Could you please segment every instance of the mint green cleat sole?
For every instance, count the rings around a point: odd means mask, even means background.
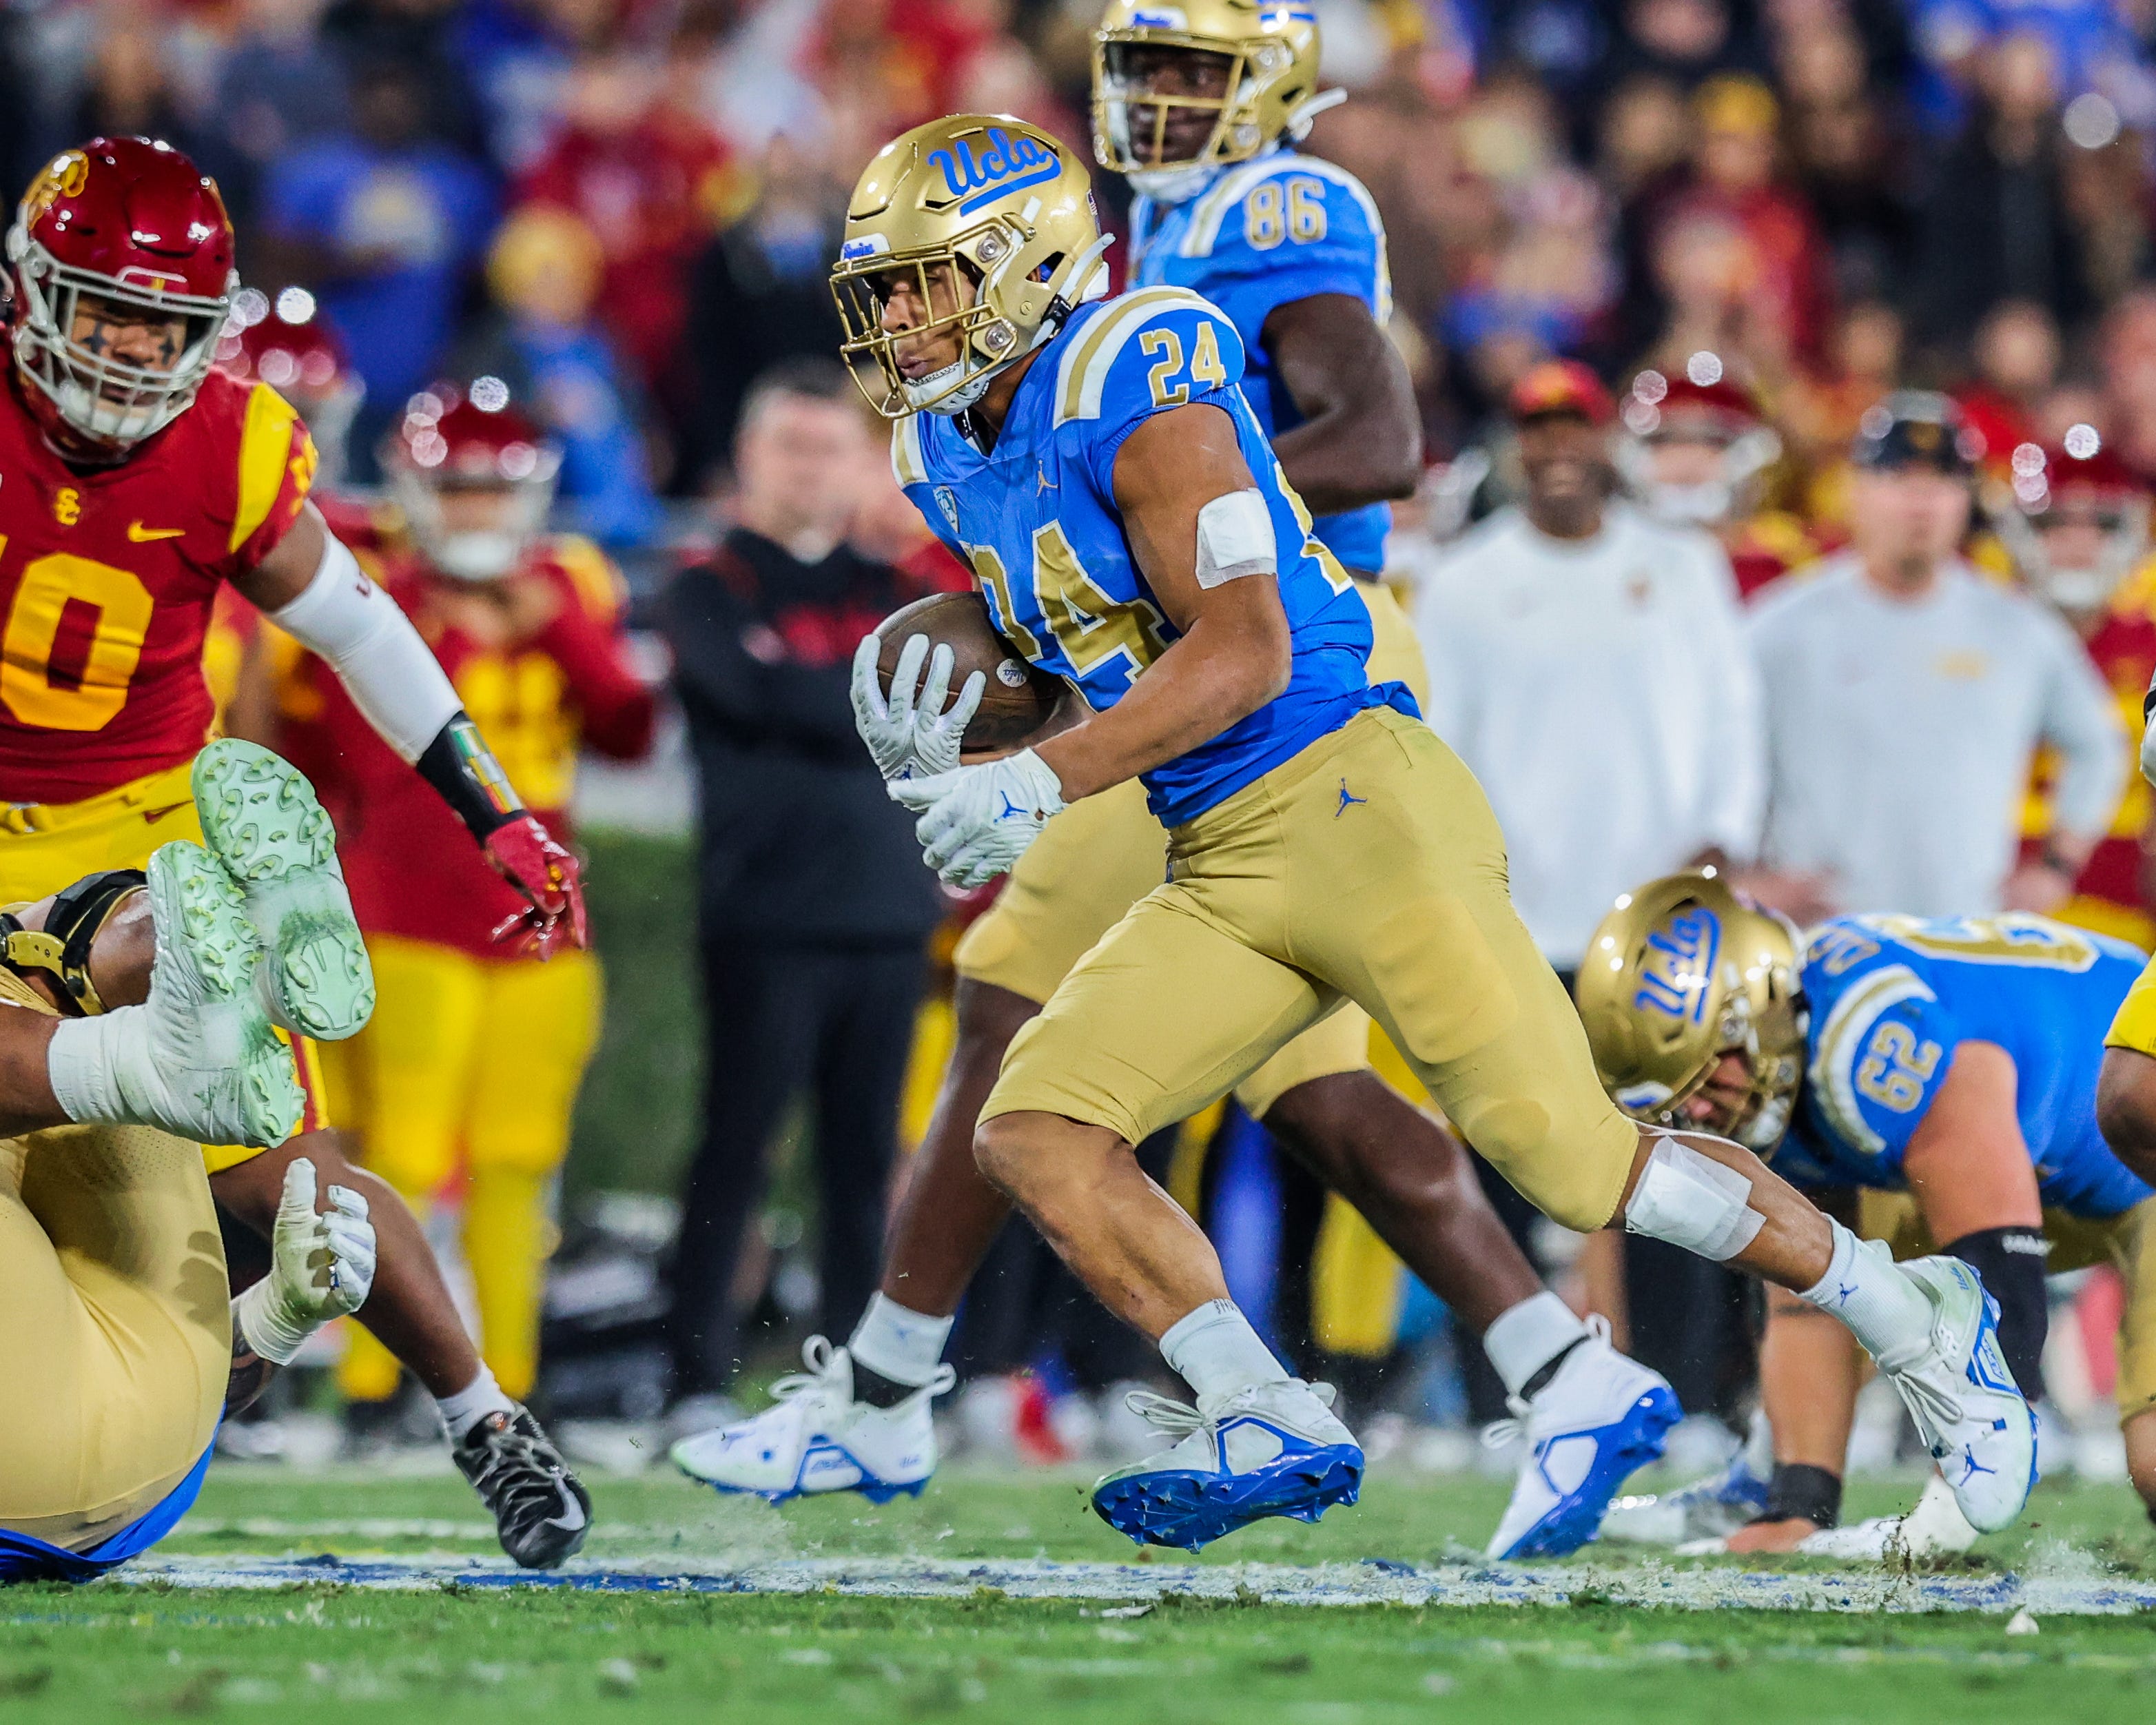
[[[277,1037],[257,997],[261,950],[243,894],[208,850],[188,841],[172,841],[153,852],[146,873],[158,942],[149,1003],[152,1043],[165,1057],[157,1064],[169,1092],[188,1115],[183,1129],[207,1142],[275,1145],[290,1137],[302,1122],[305,1101],[289,1050]]]
[[[365,1026],[376,999],[372,968],[336,860],[335,829],[303,774],[273,752],[238,738],[212,742],[197,757],[192,776],[193,794],[208,850],[240,893],[261,947],[260,984],[263,1004],[271,1019],[286,1030],[323,1040],[342,1040]]]

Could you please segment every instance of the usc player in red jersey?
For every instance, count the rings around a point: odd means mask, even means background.
[[[535,1377],[550,1184],[567,1152],[575,1096],[598,1031],[600,979],[590,953],[506,957],[491,932],[521,908],[516,894],[454,837],[453,816],[375,736],[323,661],[307,655],[281,681],[279,742],[311,770],[337,818],[345,873],[374,964],[378,1003],[367,1029],[330,1053],[334,1095],[360,1137],[364,1163],[420,1209],[462,1167],[464,1245],[478,1305],[484,1359],[510,1395],[527,1394]],[[572,778],[579,747],[633,759],[649,745],[654,701],[628,661],[619,632],[620,585],[613,567],[589,540],[542,534],[560,457],[495,378],[480,377],[466,392],[443,383],[420,395],[384,444],[381,462],[404,528],[363,550],[369,571],[428,639],[470,716],[557,841],[566,844]],[[346,1396],[362,1403],[385,1400],[397,1389],[398,1363],[377,1341],[356,1336],[339,1377]]]
[[[151,140],[99,138],[54,157],[27,190],[6,239],[10,360],[0,398],[0,903],[38,900],[76,878],[112,870],[64,910],[59,944],[95,934],[158,845],[176,838],[211,840],[262,787],[228,779],[198,811],[189,774],[213,724],[203,649],[216,596],[228,584],[332,665],[375,730],[454,810],[524,905],[513,938],[541,949],[583,942],[578,865],[523,808],[416,630],[368,580],[308,500],[317,459],[305,424],[273,387],[242,384],[212,369],[236,289],[233,230],[215,186],[177,151]],[[549,1562],[581,1544],[589,1503],[534,1422],[483,1372],[443,1403],[462,1466],[495,1513],[506,1548],[521,1561]],[[372,993],[362,946],[332,939],[351,920],[323,822],[310,825],[304,892],[279,880],[242,881],[273,984],[305,967],[342,988],[311,1019],[292,1010],[304,989],[270,988],[285,1030],[338,1036],[363,1021]],[[445,1343],[455,1317],[416,1223],[375,1183],[382,1261],[367,1320],[407,1352]],[[208,1148],[216,1194],[234,1214],[265,1234],[273,1227],[286,1166],[304,1153],[345,1184],[358,1183],[331,1142],[309,1131],[271,1153]],[[295,1042],[301,1077],[311,1076],[312,1055]]]
[[[2150,559],[2151,490],[2103,445],[2094,427],[2071,427],[2057,447],[2025,443],[2012,449],[2006,465],[2013,498],[1995,516],[1999,536],[2022,579],[2056,608],[2078,634],[2120,706],[2124,733],[2138,751],[2144,696],[2156,672],[2156,565]],[[2156,804],[2136,762],[2108,829],[2078,870],[2056,870],[2056,903],[2023,905],[2150,949],[2156,948],[2156,907],[2143,884],[2143,849]],[[2043,835],[2052,830],[2048,796],[2051,763],[2040,754],[2025,815],[2024,865],[2046,862]]]

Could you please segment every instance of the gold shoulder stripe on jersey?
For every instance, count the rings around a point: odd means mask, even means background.
[[[595,542],[584,535],[570,533],[553,536],[547,542],[547,550],[569,579],[582,608],[594,622],[610,626],[619,614],[625,600],[625,585],[613,563]]]
[[[1177,249],[1178,254],[1189,259],[1210,255],[1227,213],[1240,203],[1250,190],[1272,173],[1289,165],[1301,166],[1301,157],[1277,154],[1267,156],[1231,170],[1199,198],[1183,239]]]
[[[239,450],[238,504],[228,541],[228,551],[236,552],[264,525],[283,487],[298,414],[275,389],[265,384],[256,384],[249,394]]]
[[[1150,316],[1172,310],[1194,310],[1225,317],[1199,295],[1181,288],[1154,287],[1127,294],[1098,314],[1060,361],[1056,383],[1055,425],[1076,418],[1098,417],[1106,380],[1124,344]]]
[[[182,528],[156,528],[146,526],[140,519],[131,521],[127,530],[127,537],[130,542],[140,544],[183,536],[186,530]]]
[[[891,461],[894,475],[901,486],[926,482],[928,477],[921,447],[918,415],[909,415],[894,421],[891,440]]]

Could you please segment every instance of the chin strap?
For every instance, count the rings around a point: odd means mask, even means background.
[[[91,979],[89,967],[93,942],[125,897],[146,885],[146,875],[138,870],[103,870],[79,880],[55,897],[44,931],[30,931],[12,913],[0,912],[0,962],[19,977],[34,970],[51,975],[83,1015],[100,1015],[106,1009]]]
[[[1342,88],[1316,93],[1289,111],[1284,128],[1287,135],[1298,142],[1307,137],[1316,117],[1323,112],[1343,104],[1348,100],[1348,92]]]

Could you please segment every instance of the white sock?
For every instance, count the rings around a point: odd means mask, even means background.
[[[141,1028],[136,1009],[122,1008],[102,1015],[60,1019],[48,1045],[48,1076],[58,1102],[69,1120],[78,1122],[127,1123],[136,1120],[121,1091],[120,1072],[126,1056],[119,1045]]]
[[[517,1405],[501,1389],[490,1369],[482,1363],[476,1376],[465,1389],[448,1396],[436,1398],[436,1405],[452,1445],[458,1443],[482,1420],[494,1412],[514,1412]]]
[[[1522,1394],[1525,1385],[1558,1353],[1589,1334],[1584,1322],[1554,1293],[1547,1289],[1507,1310],[1490,1324],[1481,1340],[1486,1354],[1512,1397]]]
[[[1165,1361],[1200,1398],[1229,1394],[1250,1385],[1287,1381],[1291,1374],[1282,1368],[1232,1301],[1216,1298],[1181,1318],[1162,1336],[1159,1345]]]
[[[1828,1271],[1815,1286],[1800,1291],[1800,1298],[1843,1321],[1884,1370],[1891,1372],[1907,1366],[1929,1346],[1934,1312],[1931,1301],[1920,1285],[1894,1264],[1883,1242],[1862,1243],[1844,1225],[1830,1219],[1834,1248]]]
[[[915,1387],[925,1386],[934,1378],[955,1320],[953,1317],[932,1317],[907,1308],[878,1291],[872,1297],[847,1345],[854,1360],[894,1383]]]

